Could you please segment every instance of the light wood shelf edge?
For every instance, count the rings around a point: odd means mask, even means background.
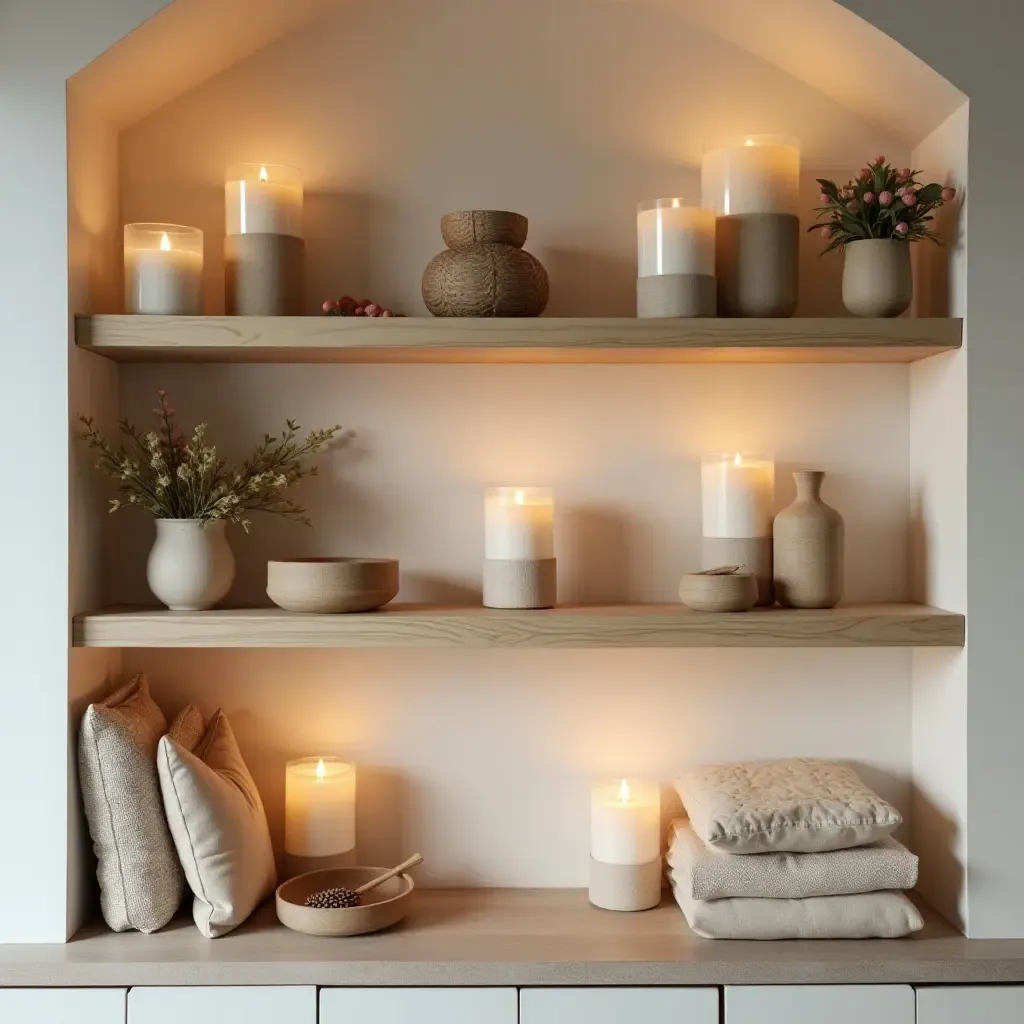
[[[910,362],[961,347],[962,320],[938,318],[857,319],[853,318],[751,319],[525,318],[521,319],[281,317],[182,317],[100,315],[76,317],[76,341],[80,348],[120,361],[241,362],[502,362],[506,363],[785,362]]]
[[[345,615],[292,614],[275,608],[176,612],[161,610],[111,610],[75,617],[73,629],[73,645],[95,647],[228,647],[530,648],[847,647],[962,647],[965,641],[965,617],[917,604],[863,604],[818,611],[759,609],[736,615],[694,613],[677,604],[660,605],[592,606],[561,607],[548,611],[502,611],[479,608],[395,605],[376,613]]]
[[[291,932],[277,923],[272,906],[266,905],[236,932],[212,942],[203,938],[187,916],[154,934],[112,933],[100,925],[84,929],[68,944],[0,946],[0,986],[263,985],[459,986],[634,985],[1024,983],[1024,940],[967,940],[915,896],[925,917],[925,930],[903,940],[756,942],[702,940],[690,932],[679,909],[667,896],[660,908],[641,914],[612,914],[589,907],[585,890],[478,889],[474,890],[417,890],[417,902],[408,921],[385,933],[346,939],[324,939]]]

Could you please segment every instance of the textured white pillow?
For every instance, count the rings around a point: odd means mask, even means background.
[[[897,810],[865,786],[851,769],[838,763],[814,759],[796,758],[778,761],[734,764],[698,768],[677,779],[676,786],[694,831],[710,848],[735,854],[753,854],[787,851],[808,853],[852,848],[871,843],[893,832],[903,821]]]
[[[276,869],[266,817],[260,796],[243,760],[226,716],[218,709],[193,752],[170,737],[160,740],[157,761],[161,790],[170,830],[185,876],[194,895],[193,917],[202,934],[211,939],[225,935],[244,921],[276,885]]]
[[[177,911],[185,891],[184,879],[163,812],[156,767],[157,742],[168,727],[163,713],[150,697],[147,681],[141,673],[104,700],[89,706],[83,716],[79,737],[79,775],[84,808],[97,859],[97,870],[103,918],[115,932],[134,929],[149,933],[165,925]],[[185,736],[202,730],[202,721],[197,710],[190,706],[177,717],[173,728]]]

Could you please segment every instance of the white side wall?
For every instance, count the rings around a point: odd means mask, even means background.
[[[911,525],[911,575],[915,598],[936,606],[967,613],[967,337],[964,350],[920,362],[911,367],[910,451],[912,516]],[[921,857],[920,891],[949,919],[963,929],[967,922],[968,809],[967,804],[967,651],[915,650],[913,658],[913,772],[912,839]],[[943,245],[922,244],[915,247],[915,314],[922,316],[967,316],[967,193],[968,107],[966,103],[914,149],[912,166],[926,169],[927,179],[953,185],[961,191],[955,205],[942,208],[935,226]]]

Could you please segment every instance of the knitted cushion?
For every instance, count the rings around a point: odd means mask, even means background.
[[[83,803],[98,863],[97,868],[103,918],[114,931],[137,930],[150,933],[167,923],[179,907],[184,893],[184,880],[164,815],[155,762],[156,744],[166,729],[166,718],[151,698],[145,677],[139,674],[105,700],[88,706],[82,720],[79,738],[79,772]],[[176,719],[175,728],[186,737],[202,725],[197,711],[190,706]]]

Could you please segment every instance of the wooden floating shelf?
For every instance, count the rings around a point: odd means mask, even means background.
[[[290,613],[275,608],[178,612],[163,610],[107,610],[74,619],[73,645],[91,647],[304,648],[358,647],[365,648],[682,648],[705,647],[763,648],[776,647],[963,647],[965,640],[965,616],[915,604],[862,604],[817,611],[757,609],[741,614],[696,613],[676,605],[568,606],[546,611],[518,611],[397,604],[375,613],[332,615]]]
[[[82,930],[67,944],[0,946],[0,986],[192,986],[215,985],[446,986],[849,984],[974,984],[1024,982],[1024,940],[966,940],[919,899],[926,928],[908,939],[768,942],[703,940],[691,933],[680,910],[667,898],[659,908],[640,914],[609,913],[589,907],[585,890],[480,889],[476,890],[419,890],[409,920],[382,934],[340,939],[319,938],[292,932],[277,923],[272,906],[264,906],[238,930],[213,942],[202,937],[189,917],[180,917],[155,934],[113,933],[101,925]]]
[[[962,320],[938,318],[856,319],[852,318],[765,319],[506,318],[496,319],[432,318],[267,317],[97,315],[76,317],[77,346],[122,362],[509,363],[908,363],[962,346]]]

